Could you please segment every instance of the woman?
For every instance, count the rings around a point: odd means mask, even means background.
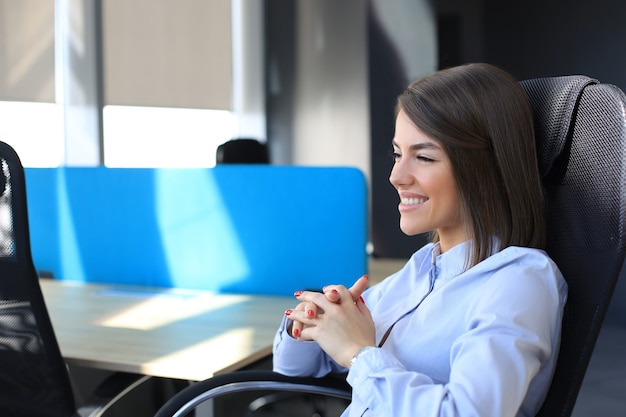
[[[288,310],[274,342],[274,370],[284,374],[321,376],[333,372],[346,372],[354,397],[344,416],[534,416],[544,400],[555,365],[567,288],[560,271],[542,249],[545,239],[544,207],[538,171],[531,109],[525,94],[513,76],[488,64],[472,64],[444,70],[413,83],[399,98],[393,147],[395,163],[389,179],[399,193],[400,228],[409,235],[432,232],[432,242],[419,249],[401,270],[366,291],[367,277],[360,278],[351,289],[336,285],[325,286],[323,293],[297,292],[298,307]]]

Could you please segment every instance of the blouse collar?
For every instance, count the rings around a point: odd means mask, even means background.
[[[447,280],[457,276],[464,272],[466,264],[468,247],[471,243],[470,240],[456,245],[448,250],[444,253],[441,253],[441,249],[438,242],[434,245],[432,254],[433,258],[433,267],[435,280]]]

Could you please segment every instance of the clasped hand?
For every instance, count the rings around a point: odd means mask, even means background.
[[[298,291],[294,294],[300,303],[292,310],[285,312],[293,322],[291,330],[291,335],[299,340],[315,340],[325,352],[339,364],[345,367],[349,367],[351,358],[362,348],[368,346],[375,346],[375,326],[369,310],[366,306],[361,295],[368,285],[368,278],[366,274],[355,282],[349,289],[342,285],[331,285],[324,287],[323,292]]]

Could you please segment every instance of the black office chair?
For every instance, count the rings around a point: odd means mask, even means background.
[[[232,139],[218,146],[216,153],[216,164],[265,164],[269,163],[269,153],[267,144],[251,138],[239,138]]]
[[[624,260],[625,249],[626,205],[626,100],[624,93],[615,86],[604,84],[584,76],[569,76],[528,80],[521,83],[528,95],[534,110],[541,172],[547,197],[548,244],[547,251],[559,266],[568,282],[569,293],[562,326],[562,341],[554,377],[545,401],[538,417],[567,417],[571,414]],[[272,387],[279,391],[298,390],[309,392],[324,392],[330,390],[330,394],[350,398],[349,387],[341,390],[332,378],[313,379],[289,378],[267,371],[233,373],[204,381],[182,391],[164,406],[154,417],[183,416],[201,402],[219,395],[261,387],[267,390]]]
[[[101,384],[92,397],[78,408],[75,403],[72,386],[68,369],[63,359],[49,318],[31,256],[26,199],[24,171],[17,155],[9,145],[0,141],[0,417],[76,417],[99,416],[126,393],[146,382],[147,378],[131,374],[117,373]]]

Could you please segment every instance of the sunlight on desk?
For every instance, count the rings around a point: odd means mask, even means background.
[[[164,292],[131,290],[107,289],[97,293],[103,297],[112,296],[117,297],[140,298],[148,298],[128,308],[96,321],[95,324],[107,327],[112,327],[144,330],[148,330],[184,319],[224,308],[251,298],[247,296],[222,296],[210,293],[171,291]]]
[[[48,280],[41,280],[41,286],[62,354],[68,364],[96,369],[137,373],[154,376],[187,380],[203,380],[216,374],[241,368],[269,355],[274,335],[286,308],[293,308],[297,301],[292,297],[221,294],[204,291],[115,286]]]
[[[200,362],[196,363],[196,367],[187,370],[185,379],[192,380],[201,380],[206,377],[206,367],[217,370],[219,374],[230,368],[238,368],[240,363],[242,367],[249,363],[241,363],[241,358],[248,356],[251,351],[259,349],[254,347],[255,330],[251,327],[230,330],[208,340],[151,361],[146,363],[141,366],[142,373],[147,375],[156,374],[165,374],[173,372],[171,368],[173,363],[179,363],[187,361],[191,358],[200,358]],[[229,367],[224,367],[224,363],[231,363]],[[263,356],[270,351],[263,350]],[[216,350],[216,346],[221,347]]]

